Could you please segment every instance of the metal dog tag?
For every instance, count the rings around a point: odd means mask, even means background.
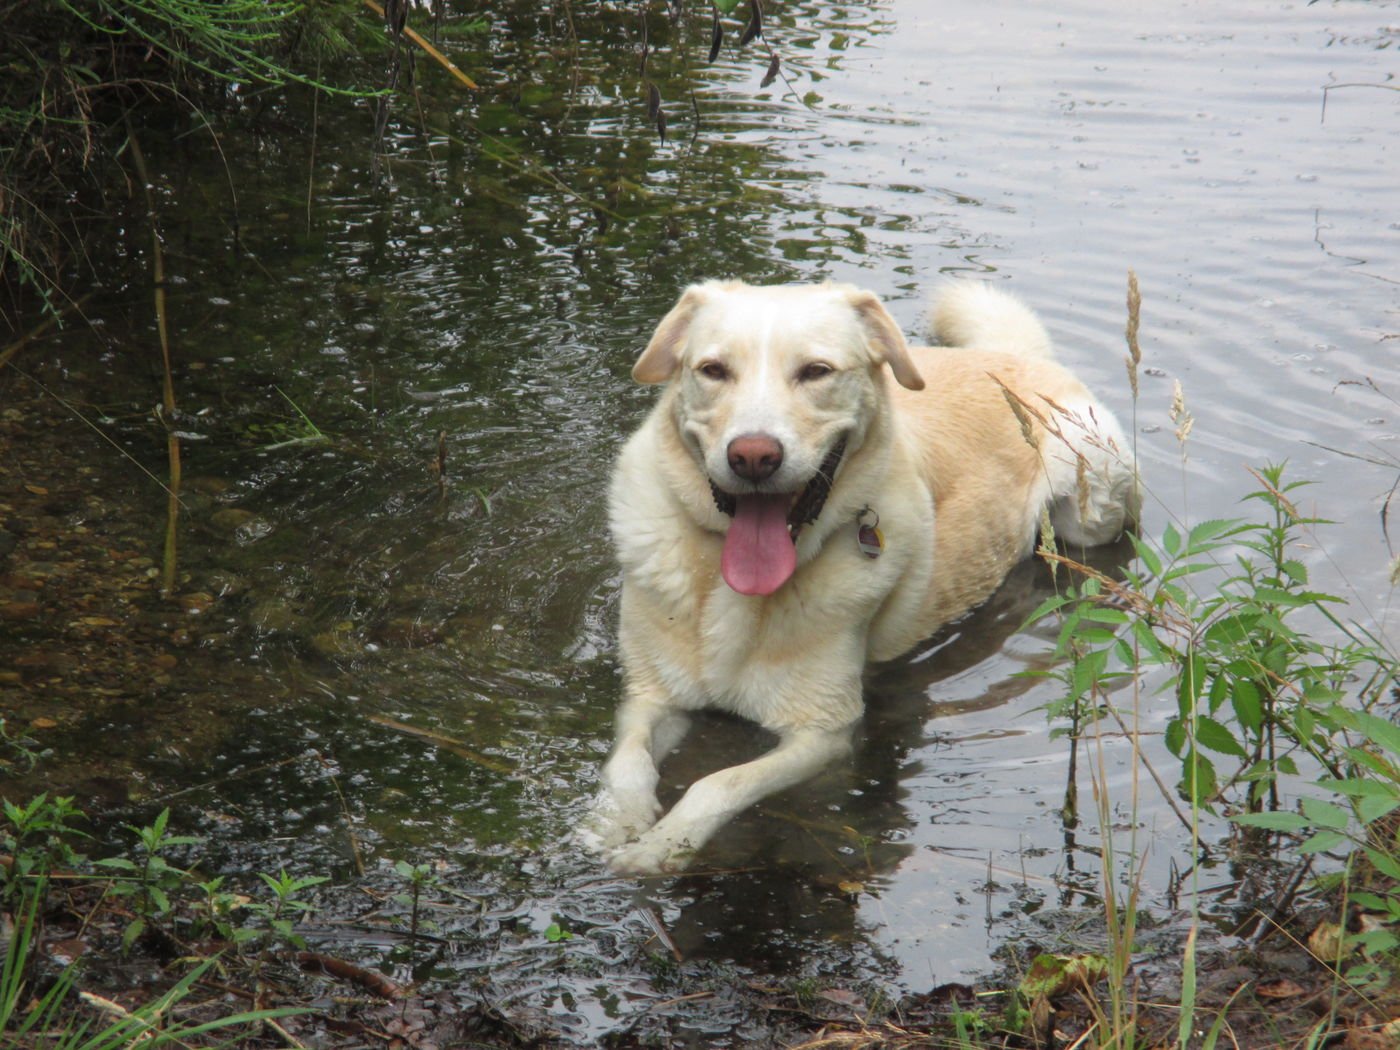
[[[882,554],[884,543],[883,536],[878,526],[861,524],[858,528],[857,539],[857,544],[861,552],[871,559],[877,558]]]

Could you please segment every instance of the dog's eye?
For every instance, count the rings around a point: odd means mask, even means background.
[[[833,373],[835,369],[831,366],[823,362],[810,362],[803,367],[798,374],[799,381],[806,382],[820,379]]]
[[[698,371],[704,376],[712,380],[721,381],[727,379],[729,375],[728,369],[721,363],[714,361],[709,361],[699,364]]]

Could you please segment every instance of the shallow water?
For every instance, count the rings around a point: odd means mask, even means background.
[[[430,137],[401,106],[379,191],[369,176],[369,108],[319,114],[312,153],[310,109],[268,112],[255,125],[257,150],[234,158],[237,216],[221,166],[174,167],[161,185],[187,484],[180,588],[199,615],[138,595],[120,607],[145,645],[177,655],[159,674],[136,668],[107,704],[64,691],[62,670],[1,687],[26,716],[53,718],[66,789],[140,815],[168,801],[208,836],[207,868],[355,872],[356,853],[382,886],[391,859],[432,860],[474,904],[443,909],[448,983],[489,969],[494,988],[582,1040],[615,1026],[653,989],[637,948],[658,918],[683,956],[763,973],[845,974],[915,991],[979,973],[1013,935],[1053,945],[1061,912],[1098,898],[1100,830],[1061,820],[1069,757],[1040,712],[1055,686],[1016,673],[1044,666],[1052,635],[1016,629],[1052,585],[1044,569],[1026,565],[986,607],[912,657],[875,672],[853,762],[738,819],[705,854],[713,874],[639,883],[611,879],[567,843],[606,750],[618,682],[612,631],[617,579],[603,529],[609,458],[653,397],[627,378],[631,360],[684,283],[703,276],[854,281],[878,291],[913,334],[929,291],[948,273],[1000,279],[1044,315],[1063,356],[1133,427],[1151,496],[1146,530],[1238,513],[1249,465],[1286,459],[1330,525],[1304,554],[1316,582],[1351,598],[1356,619],[1396,636],[1380,512],[1397,473],[1400,244],[1396,92],[1352,85],[1394,76],[1400,7],[1381,4],[950,4],[893,3],[800,4],[769,18],[793,90],[758,88],[766,61],[750,50],[703,67],[707,23],[680,29],[653,14],[650,68],[671,119],[667,144],[649,130],[636,72],[636,13],[579,9],[576,78],[565,28],[522,15],[453,53],[488,89],[467,99],[421,70]],[[89,309],[100,328],[54,335],[32,373],[158,474],[165,441],[147,412],[160,393],[147,290],[109,287]],[[158,560],[164,496],[76,421],[54,432],[90,468],[101,505],[52,513]],[[1145,850],[1144,904],[1167,914],[1169,870],[1190,865],[1188,840],[1146,780],[1135,802],[1121,740],[1104,742],[1120,851],[1132,824]],[[668,790],[767,744],[752,727],[717,718],[703,724],[662,774]],[[1127,269],[1142,280],[1144,368],[1140,401],[1132,406],[1122,364]],[[76,647],[72,622],[51,617],[9,628],[0,649]],[[1241,901],[1228,874],[1205,874],[1208,910],[1226,928]],[[743,1020],[711,1001],[682,1024],[743,1040]],[[1167,413],[1176,380],[1196,421],[1183,449]],[[539,934],[555,918],[579,935],[560,952]],[[115,243],[143,259],[147,232],[135,223]],[[445,434],[445,497],[431,468]],[[1149,699],[1141,716],[1149,730],[1169,713]],[[47,398],[13,380],[7,397]]]

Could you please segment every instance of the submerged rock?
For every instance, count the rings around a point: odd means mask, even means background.
[[[248,617],[253,626],[259,630],[267,632],[297,632],[303,624],[303,619],[288,601],[275,597],[263,599],[255,603],[249,613]]]
[[[354,633],[350,625],[341,624],[330,630],[317,633],[309,639],[310,646],[318,654],[327,658],[352,658],[364,655],[366,651],[364,641]]]

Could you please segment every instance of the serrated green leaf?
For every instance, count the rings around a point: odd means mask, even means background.
[[[124,858],[114,858],[102,858],[93,862],[94,866],[114,869],[129,872],[134,872],[138,870],[138,866],[131,861]]]
[[[1111,646],[1117,637],[1116,632],[1107,627],[1081,626],[1077,633],[1077,638],[1080,643],[1100,647]],[[1105,649],[1105,657],[1108,651]]]
[[[1170,753],[1179,758],[1182,756],[1186,741],[1186,731],[1184,723],[1181,719],[1173,719],[1168,722],[1164,734],[1164,742]]]
[[[1205,659],[1198,652],[1191,652],[1181,668],[1178,677],[1178,697],[1179,713],[1182,718],[1189,719],[1191,713],[1195,710],[1206,681],[1207,667]]]
[[[1310,822],[1300,814],[1286,811],[1250,813],[1235,814],[1229,818],[1234,822],[1241,825],[1282,832],[1299,832],[1310,827]]]
[[[1189,530],[1186,540],[1187,553],[1194,553],[1207,549],[1214,549],[1219,543],[1205,549],[1201,546],[1235,531],[1243,524],[1237,519],[1209,519],[1198,524]]]
[[[1297,638],[1297,633],[1275,614],[1271,612],[1261,612],[1258,619],[1257,625],[1259,629],[1267,630],[1280,637],[1291,641]]]
[[[1385,816],[1400,806],[1400,798],[1392,797],[1388,798],[1375,796],[1361,798],[1357,805],[1357,816],[1363,824],[1368,825]]]
[[[1191,748],[1183,760],[1183,774],[1179,789],[1182,797],[1193,804],[1209,811],[1208,801],[1216,792],[1218,781],[1213,763],[1197,749]]]
[[[1313,826],[1341,831],[1350,826],[1351,816],[1346,809],[1333,803],[1311,797],[1303,797],[1300,802],[1303,814]]]
[[[1123,610],[1104,606],[1095,606],[1086,611],[1084,618],[1093,622],[1118,625],[1127,622],[1128,616]]]
[[[1381,755],[1359,748],[1344,748],[1343,752],[1351,762],[1372,772],[1387,782],[1394,782],[1397,778],[1397,772],[1394,766]]]
[[[1053,595],[1041,603],[1026,619],[1025,625],[1035,624],[1075,600],[1071,595]]]
[[[1340,779],[1324,778],[1315,782],[1316,787],[1351,798],[1397,798],[1397,789],[1393,786],[1371,780],[1356,778]]]
[[[1108,650],[1092,650],[1075,662],[1071,672],[1071,686],[1076,695],[1082,696],[1090,692],[1102,676],[1107,663]]]
[[[1197,717],[1195,724],[1195,736],[1198,744],[1215,752],[1243,759],[1248,757],[1246,750],[1236,739],[1229,729],[1217,721],[1207,716],[1202,715]]]
[[[1364,853],[1372,865],[1380,873],[1392,879],[1400,880],[1400,860],[1396,856],[1367,846]]]
[[[1211,715],[1215,715],[1223,703],[1228,694],[1229,686],[1228,680],[1222,675],[1215,673],[1212,679],[1207,697],[1207,710]]]
[[[1390,952],[1400,943],[1400,939],[1392,930],[1381,928],[1366,931],[1356,936],[1353,942],[1360,951],[1369,956],[1379,956]]]
[[[1370,741],[1396,755],[1400,755],[1400,727],[1389,721],[1365,712],[1352,712],[1352,720],[1357,729],[1364,733]]]
[[[1231,682],[1230,691],[1231,705],[1236,718],[1247,731],[1257,732],[1263,724],[1262,701],[1257,686],[1250,680],[1235,679]]]
[[[1166,572],[1161,578],[1164,583],[1189,575],[1214,569],[1215,565],[1209,562],[1187,562],[1175,566]],[[1178,602],[1183,605],[1187,604],[1186,595],[1178,589],[1173,589]]]
[[[143,934],[146,927],[144,920],[136,919],[124,930],[121,939],[121,943],[124,951],[129,951],[134,942]]]
[[[1377,894],[1365,891],[1359,891],[1353,890],[1348,898],[1348,904],[1367,910],[1382,913],[1386,913],[1393,910],[1388,899]]]
[[[1170,557],[1175,557],[1181,549],[1181,536],[1175,526],[1169,523],[1163,530],[1163,550]]]
[[[1132,625],[1132,632],[1145,660],[1149,660],[1154,663],[1160,663],[1164,662],[1165,647],[1153,631],[1150,623],[1144,620],[1135,620]]]
[[[1179,606],[1186,607],[1191,606],[1192,598],[1182,588],[1168,582],[1164,576],[1160,591]],[[1159,598],[1158,604],[1162,604]]]
[[[1245,610],[1224,616],[1214,622],[1206,631],[1204,637],[1209,644],[1222,646],[1235,645],[1248,641],[1257,623],[1258,617],[1256,613]]]
[[[1130,536],[1136,554],[1138,558],[1152,577],[1160,577],[1162,572],[1162,563],[1156,552],[1148,542],[1136,536]]]
[[[1310,599],[1300,593],[1267,586],[1260,586],[1255,589],[1253,596],[1254,600],[1258,602],[1288,608],[1299,607],[1310,603]]]
[[[1306,854],[1333,851],[1351,843],[1348,837],[1340,832],[1332,830],[1322,830],[1305,840],[1297,846],[1298,852]]]

